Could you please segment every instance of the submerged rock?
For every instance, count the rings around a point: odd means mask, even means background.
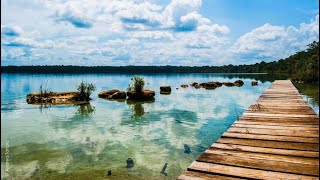
[[[134,167],[134,163],[132,159],[130,158],[129,158],[126,160],[127,164],[126,168],[130,168]]]
[[[126,99],[127,95],[126,96],[126,92],[120,91],[122,92],[117,92],[111,95],[110,98],[113,99]]]
[[[198,89],[202,87],[202,86],[198,84],[194,86],[197,90]]]
[[[206,83],[205,84],[205,89],[214,89],[218,87],[216,83],[214,82],[208,82]]]
[[[232,87],[236,85],[235,84],[231,82],[223,82],[222,84],[228,87]]]
[[[154,91],[150,90],[143,90],[142,92],[138,92],[130,90],[127,92],[128,100],[137,100],[141,101],[146,100],[150,100],[154,99],[155,93]]]
[[[198,85],[200,84],[196,82],[194,82],[190,85],[194,87]]]
[[[38,93],[31,93],[27,95],[26,100],[28,104],[41,104],[45,103],[52,104],[84,104],[88,103],[91,99],[89,97],[85,97],[81,96],[79,92],[54,92],[44,93],[40,93],[36,92]]]
[[[191,149],[190,149],[189,145],[185,144],[184,145],[184,153],[189,154],[191,153]]]
[[[251,85],[253,86],[257,86],[258,84],[258,82],[256,81],[252,81]]]
[[[160,91],[171,91],[171,87],[169,86],[160,86]]]
[[[107,90],[103,91],[98,94],[98,97],[103,98],[108,98],[115,93],[120,92],[120,90],[116,89],[110,89],[112,90]]]
[[[203,87],[206,89],[212,89],[210,90],[217,88],[217,87],[221,87],[222,85],[222,83],[220,82],[206,82],[204,83],[200,83],[199,86],[196,86],[197,89]]]
[[[238,80],[234,82],[235,86],[236,86],[240,87],[244,85],[244,82],[242,80]]]
[[[112,90],[108,90],[100,92],[98,95],[100,98],[104,98],[110,100],[125,100],[127,96],[126,93],[126,92],[118,90],[119,89],[110,89]]]
[[[171,94],[171,87],[169,86],[160,86],[160,94]]]

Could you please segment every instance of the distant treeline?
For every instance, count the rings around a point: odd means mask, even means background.
[[[295,54],[287,58],[267,63],[263,61],[262,62],[250,65],[244,65],[204,66],[134,66],[62,66],[64,65],[58,66],[1,66],[1,73],[23,73],[54,74],[73,73],[77,74],[90,73],[128,73],[132,74],[153,73],[258,73],[281,74],[285,74],[294,79],[312,82],[319,82],[319,42],[314,42],[309,45],[307,50],[298,52]]]

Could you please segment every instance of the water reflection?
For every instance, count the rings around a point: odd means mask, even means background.
[[[76,113],[74,114],[84,116],[89,116],[95,111],[95,107],[90,104],[91,103],[85,103],[87,104],[83,104],[79,105],[79,107]]]
[[[60,129],[60,128],[68,130],[73,129],[81,125],[81,124],[85,124],[91,122],[92,120],[92,116],[95,111],[95,106],[94,106],[89,103],[85,103],[87,104],[75,105],[75,107],[78,107],[70,117],[68,117],[60,119],[56,119],[52,118],[52,120],[48,124],[56,129]],[[61,106],[58,108],[62,108],[65,106]]]
[[[125,89],[132,75],[10,75],[2,76],[1,90],[3,94],[1,98],[2,132],[1,130],[2,140],[10,139],[10,146],[15,147],[10,150],[11,166],[10,170],[16,179],[74,179],[96,177],[102,179],[174,179],[189,166],[192,161],[209,147],[231,125],[238,115],[256,100],[259,96],[271,83],[263,83],[265,75],[243,75],[181,74],[177,75],[144,75],[146,81],[150,82],[149,88],[156,91],[156,101],[136,102],[122,100],[122,102],[111,102],[99,98],[97,93],[105,89]],[[97,85],[97,91],[93,93],[91,104],[77,105],[60,105],[48,107],[42,107],[47,116],[42,116],[37,106],[30,105],[25,102],[25,94],[38,90],[39,85],[49,78],[50,86],[59,91],[66,91],[73,88],[75,84],[83,79]],[[185,88],[174,89],[183,83],[218,81],[234,81],[241,77],[245,83],[243,87],[221,87],[209,92],[204,89]],[[160,95],[159,88],[163,83],[173,87],[170,95],[164,96]],[[132,159],[134,163],[133,168],[126,168],[128,158]],[[260,86],[252,87],[251,83],[258,76]],[[112,171],[111,177],[108,176],[108,171]],[[42,146],[34,146],[35,142]]]
[[[319,84],[303,83],[294,83],[294,84],[301,94],[305,95],[305,99],[312,107],[317,114],[319,114]]]
[[[143,104],[150,104],[155,102],[154,98],[153,100],[143,101],[136,101],[128,100],[126,101],[130,108],[131,108],[132,112],[131,118],[133,119],[137,119],[141,117],[145,114],[145,110]]]

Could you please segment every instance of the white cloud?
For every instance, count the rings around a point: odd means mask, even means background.
[[[9,36],[14,37],[19,36],[23,33],[23,29],[22,31],[21,27],[17,26],[10,26],[2,25],[1,23],[1,36]]]
[[[260,27],[256,28],[240,37],[231,48],[230,51],[234,56],[233,58],[243,62],[243,61],[247,61],[247,63],[251,63],[247,60],[250,58],[254,61],[260,61],[264,60],[266,61],[277,60],[281,58],[284,58],[298,51],[305,49],[308,44],[315,40],[319,40],[319,14],[309,23],[304,23],[300,24],[299,29],[292,26],[287,27],[279,26],[275,26],[268,24],[268,23]]]
[[[232,43],[230,36],[230,30],[228,26],[215,23],[215,21],[204,17],[200,10],[202,4],[202,0],[173,0],[167,3],[156,1],[126,0],[93,0],[89,1],[81,0],[56,1],[34,0],[29,3],[15,3],[6,1],[5,5],[10,18],[9,22],[1,25],[2,39],[2,49],[8,54],[11,49],[19,48],[25,50],[25,55],[20,58],[30,60],[25,63],[44,64],[106,65],[114,64],[121,65],[186,65],[220,65],[232,63],[245,63],[274,60],[284,57],[305,48],[307,44],[319,37],[319,16],[309,23],[303,23],[298,27],[288,26],[290,27],[275,26],[268,23],[245,34]],[[18,64],[21,62],[7,60],[7,56],[2,56],[2,60],[6,63]],[[22,12],[16,15],[9,12]],[[31,23],[37,20],[37,26]],[[22,22],[20,15],[25,17]],[[27,7],[27,13],[23,8]]]
[[[129,35],[134,38],[151,39],[167,39],[172,40],[174,39],[174,35],[172,33],[165,31],[140,31],[136,32],[133,32]]]

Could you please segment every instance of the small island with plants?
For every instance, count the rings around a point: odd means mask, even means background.
[[[128,89],[127,88],[127,92],[121,91],[117,89],[112,89],[103,91],[98,94],[99,97],[104,99],[111,100],[123,101],[127,99],[127,100],[138,101],[145,101],[154,100],[155,92],[152,90],[144,89],[145,83],[144,79],[143,77],[135,76],[131,78],[131,83]]]
[[[82,82],[77,86],[77,91],[71,92],[53,92],[49,90],[49,89],[45,87],[44,89],[42,85],[40,87],[40,91],[38,92],[34,92],[27,95],[26,100],[28,104],[84,104],[88,103],[91,99],[90,96],[95,89],[95,87],[92,83],[88,83]]]

